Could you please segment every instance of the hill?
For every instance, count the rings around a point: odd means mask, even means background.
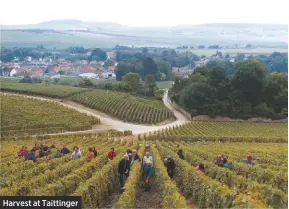
[[[2,25],[2,31],[1,38],[3,46],[27,46],[43,44],[48,47],[64,48],[70,45],[80,45],[88,47],[101,47],[106,48],[113,47],[118,44],[121,45],[147,46],[170,47],[174,47],[180,45],[196,45],[203,44],[207,45],[211,44],[228,45],[238,44],[239,45],[252,44],[266,46],[278,46],[287,47],[287,43],[288,29],[287,25],[243,24],[233,24],[235,23],[225,24],[221,23],[215,24],[193,25],[183,25],[171,27],[131,27],[109,22],[85,22],[78,20],[52,20],[54,21],[42,22],[38,24],[24,25]]]

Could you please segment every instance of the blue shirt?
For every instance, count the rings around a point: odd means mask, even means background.
[[[252,161],[243,160],[243,163],[247,165],[255,165],[255,163],[256,162]]]
[[[30,152],[28,152],[25,156],[25,160],[31,160],[35,161],[36,159],[36,157],[34,153]]]

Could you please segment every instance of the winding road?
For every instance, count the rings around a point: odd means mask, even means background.
[[[25,97],[43,100],[57,102],[65,107],[73,109],[79,112],[99,118],[101,121],[101,125],[98,125],[93,128],[94,129],[82,131],[66,132],[51,134],[44,134],[47,135],[59,135],[63,134],[84,133],[94,132],[98,131],[112,129],[118,130],[120,131],[131,130],[133,134],[141,134],[147,132],[154,131],[168,127],[170,127],[188,122],[189,121],[183,114],[178,111],[174,109],[170,103],[168,96],[168,90],[166,90],[163,97],[163,101],[164,105],[174,113],[176,120],[168,124],[162,125],[139,125],[121,121],[115,118],[113,118],[103,113],[77,103],[67,100],[62,101],[58,99],[50,99],[41,97],[31,96],[20,94],[13,94],[15,95],[20,95]],[[2,93],[5,94],[11,94],[13,93]]]

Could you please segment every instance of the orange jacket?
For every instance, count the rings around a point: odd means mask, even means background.
[[[94,153],[89,151],[86,156],[87,160],[90,161],[94,158]]]

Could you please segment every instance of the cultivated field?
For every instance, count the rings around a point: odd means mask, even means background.
[[[136,139],[129,140],[119,132],[110,132],[112,133],[51,136],[40,139],[12,140],[4,140],[1,145],[1,182],[0,195],[18,195],[81,196],[83,207],[88,208],[190,208],[194,207],[205,208],[287,208],[287,190],[288,186],[287,157],[287,143],[208,143],[190,143],[179,141],[140,141]],[[136,149],[142,158],[146,150],[152,154],[154,162],[154,170],[151,192],[145,192],[141,186],[142,178],[140,163],[136,162],[132,166],[129,177],[126,182],[123,193],[121,192],[117,173],[118,162],[127,148]],[[69,154],[56,159],[51,156],[40,158],[35,163],[18,159],[16,153],[21,146],[25,145],[31,148],[36,143],[41,143],[49,146],[53,144],[59,148],[66,143],[70,151],[74,145],[80,146],[83,156],[80,160],[71,160]],[[175,175],[171,180],[162,161],[169,154],[173,157],[176,163]],[[228,169],[216,166],[213,162],[217,154],[227,155],[230,168]],[[96,147],[99,156],[88,162],[85,157],[88,147]],[[253,155],[256,166],[247,166],[241,163],[248,153]],[[110,147],[114,147],[119,155],[113,160],[108,162],[107,155]],[[195,166],[203,162],[206,168],[205,173],[196,170]],[[180,159],[176,153],[179,148],[183,149],[184,155],[184,160]],[[151,197],[148,202],[142,199]]]
[[[0,196],[82,196],[82,208],[243,208],[288,208],[288,123],[224,122],[186,122],[180,119],[182,115],[178,112],[174,112],[180,125],[159,130],[159,126],[145,126],[147,133],[131,137],[132,131],[112,131],[101,133],[82,133],[56,135],[36,136],[31,137],[26,135],[39,134],[69,130],[81,130],[90,128],[94,124],[100,123],[97,119],[64,107],[54,102],[29,98],[18,95],[0,94],[1,104],[1,134],[7,133],[1,141],[0,154],[0,180]],[[24,84],[3,82],[2,90],[63,99],[63,105],[76,102],[83,108],[82,104],[122,120],[137,123],[157,123],[174,118],[173,109],[169,110],[162,102],[133,96],[123,93],[91,89],[85,89],[63,86],[36,84]],[[129,176],[122,191],[119,181],[118,172],[118,163],[127,149],[136,149],[142,159],[146,151],[150,152],[153,158],[154,171],[150,182],[151,188],[149,192],[145,191],[143,187],[144,182],[140,162],[134,162],[130,170]],[[22,146],[26,146],[29,150],[36,144],[40,144],[57,147],[51,148],[49,156],[39,157],[39,149],[36,153],[36,162],[28,161],[18,157],[17,153]],[[163,160],[168,155],[172,156],[176,164],[173,177],[169,177]],[[227,168],[213,164],[217,154],[227,156],[228,164]],[[73,146],[78,146],[82,154],[80,159],[72,160],[71,155]],[[86,156],[89,147],[95,147],[98,153],[96,157],[89,161]],[[71,152],[66,155],[56,155],[65,143]],[[112,160],[108,160],[107,154],[113,146],[118,156]],[[252,156],[255,166],[246,165],[243,161],[248,155]],[[177,153],[179,149],[183,149],[184,159],[179,158]],[[205,168],[203,172],[196,169],[199,164],[204,164]],[[86,107],[86,113],[95,111]],[[132,127],[130,123],[125,123],[128,127]]]
[[[179,139],[195,141],[201,140],[212,141],[219,141],[219,140],[231,142],[287,142],[288,138],[288,123],[267,123],[245,122],[190,122],[185,124],[160,130],[146,135],[148,137],[170,139]]]
[[[0,115],[1,121],[1,136],[22,135],[32,134],[51,133],[67,131],[75,131],[91,129],[93,125],[100,123],[99,119],[76,111],[71,109],[66,108],[60,105],[55,102],[51,102],[43,101],[36,99],[26,98],[22,96],[10,95],[6,95],[0,94],[1,106],[1,111]]]
[[[261,48],[246,49],[248,48],[230,49],[191,49],[190,51],[195,54],[200,56],[203,55],[207,56],[211,56],[217,52],[218,51],[223,53],[221,54],[236,54],[240,53],[249,54],[270,54],[274,52],[287,53],[288,53],[288,49],[284,48],[263,48],[259,47]]]
[[[21,83],[13,82],[5,80],[1,80],[0,90],[3,91],[7,91],[16,93],[20,93],[32,95],[36,95],[55,98],[62,98],[66,97],[82,92],[89,90],[87,89],[81,88],[68,86],[58,85],[35,84]]]
[[[74,101],[89,107],[105,113],[113,117],[115,117],[128,122],[148,124],[155,124],[167,120],[174,118],[173,113],[166,108],[162,102],[155,100],[144,99],[135,97],[128,94],[123,93],[106,91],[102,90],[91,90],[93,91],[85,92],[80,94],[74,95],[71,99]]]
[[[71,100],[97,110],[105,113],[111,116],[127,122],[149,124],[157,124],[165,121],[174,119],[174,115],[161,101],[154,99],[149,99],[132,96],[126,93],[115,92],[102,90],[95,90],[86,88],[82,88],[60,85],[33,84],[19,83],[6,80],[1,80],[1,91],[5,91],[14,93],[29,94],[27,95],[50,97],[60,99]]]

